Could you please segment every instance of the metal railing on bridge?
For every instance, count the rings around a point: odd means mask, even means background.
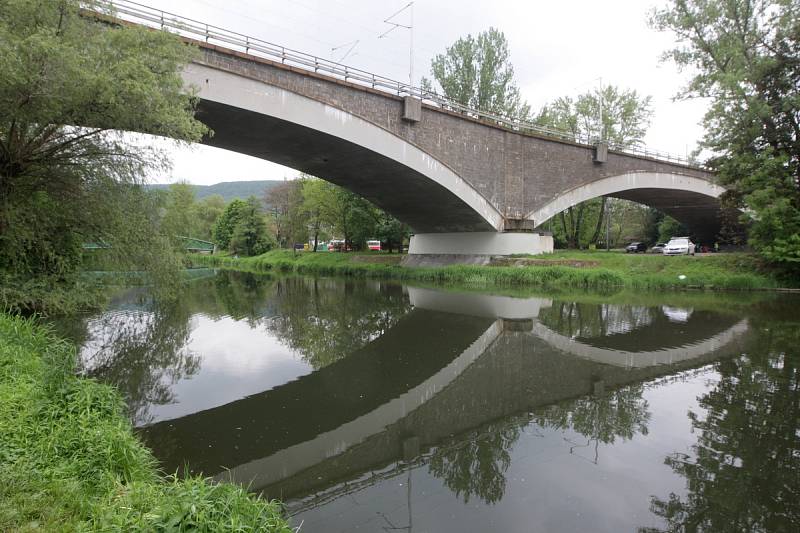
[[[590,145],[596,144],[596,138],[578,135],[573,132],[544,127],[531,122],[518,120],[469,107],[438,93],[305,53],[236,32],[168,12],[129,0],[95,0],[87,3],[86,7],[126,21],[169,31],[185,37],[228,48],[297,68],[320,73],[349,82],[369,87],[399,96],[413,96],[432,106],[486,122],[514,131],[529,133]],[[696,162],[682,156],[648,148],[642,145],[622,145],[609,143],[609,150],[692,166],[701,166]]]

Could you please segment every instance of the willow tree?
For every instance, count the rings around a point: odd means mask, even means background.
[[[193,97],[184,90],[179,70],[191,57],[192,51],[172,34],[137,27],[117,25],[81,13],[81,8],[92,7],[92,2],[69,0],[6,0],[0,3],[0,144],[0,277],[5,287],[45,279],[66,283],[79,266],[82,243],[103,242],[111,259],[161,272],[171,271],[167,241],[153,231],[150,198],[139,186],[149,172],[167,165],[165,154],[140,142],[134,145],[128,132],[144,132],[183,141],[198,141],[207,129],[194,118]]]

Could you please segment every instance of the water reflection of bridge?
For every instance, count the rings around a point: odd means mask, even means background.
[[[382,336],[346,358],[280,387],[211,409],[143,428],[144,439],[158,444],[166,470],[180,468],[189,457],[193,468],[226,480],[229,476],[272,497],[289,498],[308,494],[416,454],[446,438],[503,417],[594,392],[599,384],[611,388],[650,379],[736,352],[739,337],[747,331],[747,323],[733,317],[711,313],[670,311],[651,307],[649,319],[636,321],[636,327],[609,335],[593,335],[583,322],[576,336],[569,319],[575,311],[561,309],[549,299],[523,299],[408,288],[415,309]]]

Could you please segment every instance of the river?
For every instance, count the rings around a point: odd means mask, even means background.
[[[701,293],[621,294],[501,294],[373,281],[259,275],[211,271],[190,281],[177,302],[162,306],[140,287],[119,292],[107,310],[56,322],[57,330],[79,345],[81,372],[120,388],[137,431],[167,472],[188,471],[243,484],[266,497],[284,500],[293,524],[305,531],[659,531],[663,530],[796,531],[800,514],[800,299],[790,295]]]

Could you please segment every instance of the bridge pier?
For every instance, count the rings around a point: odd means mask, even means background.
[[[408,254],[404,262],[405,266],[434,266],[446,264],[488,264],[492,256],[505,256],[519,254],[528,254],[535,255],[553,252],[553,239],[551,234],[543,232],[463,232],[459,233],[427,233],[411,235]]]

